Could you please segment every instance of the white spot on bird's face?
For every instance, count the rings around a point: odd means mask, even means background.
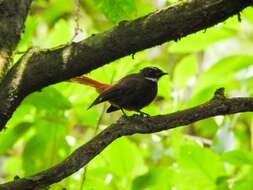
[[[157,78],[145,77],[145,79],[153,82],[157,82],[159,80]]]

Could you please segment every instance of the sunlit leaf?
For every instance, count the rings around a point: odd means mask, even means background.
[[[0,135],[0,156],[4,154],[7,150],[10,150],[17,141],[31,128],[32,124],[30,123],[21,123],[16,126],[10,129],[9,129],[4,133]]]
[[[135,0],[93,0],[100,9],[111,21],[116,22],[123,20],[129,20],[133,17],[136,12],[136,5]]]
[[[239,166],[244,164],[248,164],[253,165],[253,154],[251,152],[244,150],[243,150],[237,149],[239,150],[235,150],[227,152],[222,155],[222,159],[225,161],[235,165],[239,165]]]
[[[40,120],[35,126],[36,132],[28,141],[25,146],[22,157],[22,162],[23,168],[27,176],[33,173],[48,167],[57,162],[61,158],[66,156],[69,152],[69,146],[66,141],[65,137],[66,133],[66,129],[62,126],[50,121]]]
[[[242,177],[244,178],[239,179],[241,180],[236,181],[232,188],[230,189],[235,190],[246,190],[253,189],[253,183],[252,179],[253,171],[252,166],[251,169],[246,173],[247,174]]]
[[[200,51],[204,49],[213,44],[226,39],[233,36],[235,34],[231,31],[227,30],[227,31],[218,26],[210,29],[208,29],[205,31],[201,31],[183,38],[177,42],[174,42],[169,48],[169,52],[174,53],[191,53]]]
[[[192,190],[192,186],[196,190],[201,190],[206,189],[207,186],[210,189],[215,189],[216,185],[216,181],[218,177],[224,174],[224,167],[223,163],[217,154],[205,148],[200,147],[199,145],[190,144],[188,145],[181,145],[180,153],[177,158],[178,170],[177,174],[175,177],[175,181],[174,183],[175,187],[181,190]]]
[[[145,189],[149,190],[164,189],[170,189],[173,187],[172,180],[176,172],[171,168],[163,167],[165,168],[153,168],[149,171],[143,175],[139,176],[133,180],[132,190],[136,190]]]
[[[236,74],[236,72],[238,72],[242,69],[246,68],[252,65],[253,60],[253,56],[230,56],[232,57],[227,57],[221,60],[215,64],[210,68],[200,75],[195,88],[194,93],[196,93],[203,89],[213,85],[221,87],[225,87],[225,85],[230,85],[231,82],[235,82],[238,80]]]
[[[90,169],[101,168],[105,168],[108,172],[108,174],[111,174],[113,178],[111,183],[116,183],[119,188],[121,187],[122,188],[126,189],[130,187],[131,181],[133,178],[145,172],[146,170],[146,165],[145,165],[142,157],[140,156],[138,147],[132,142],[126,138],[122,138],[114,142],[108,147],[105,150],[100,156],[91,162]]]

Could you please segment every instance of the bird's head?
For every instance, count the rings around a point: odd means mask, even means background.
[[[147,67],[143,68],[141,71],[140,69],[140,74],[144,76],[145,79],[150,80],[156,82],[163,76],[169,74],[165,72],[164,72],[158,68],[156,67]]]

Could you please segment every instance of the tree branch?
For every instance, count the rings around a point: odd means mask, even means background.
[[[24,24],[29,8],[31,4],[32,0],[2,0],[4,1],[0,1],[0,81],[2,80],[6,73],[8,69],[10,62],[10,58],[12,54],[12,52],[15,48],[19,41],[24,28]]]
[[[252,4],[252,0],[191,0],[193,1],[187,2],[158,11],[132,21],[126,21],[119,23],[119,25],[110,30],[92,36],[78,43],[74,43],[58,49],[52,50],[31,50],[10,70],[0,86],[0,97],[1,101],[0,108],[0,130],[2,130],[10,117],[25,96],[48,85],[56,83],[82,74],[87,73],[112,61],[125,56],[150,47],[158,45],[171,40],[176,40],[187,35],[214,25],[223,21],[233,15],[237,14],[246,7]]]
[[[215,95],[210,101],[198,106],[188,109],[165,115],[150,117],[132,116],[127,118],[121,117],[118,121],[107,128],[87,143],[81,146],[63,161],[53,167],[29,177],[16,180],[0,185],[0,190],[31,190],[45,187],[63,179],[74,173],[87,164],[107,146],[116,139],[122,136],[131,135],[139,133],[143,134],[152,133],[174,128],[192,123],[200,120],[219,115],[225,115],[243,112],[253,111],[253,98],[226,98],[223,93],[224,89],[218,89],[215,94]]]

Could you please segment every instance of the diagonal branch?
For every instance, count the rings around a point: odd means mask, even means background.
[[[3,0],[1,1],[0,2],[0,81],[3,79],[8,69],[10,62],[13,49],[14,50],[18,43],[20,39],[22,33],[24,29],[24,23],[30,7],[32,0]]]
[[[24,97],[31,93],[44,87],[91,71],[108,63],[124,56],[158,45],[171,40],[176,40],[187,35],[214,25],[225,20],[231,16],[238,13],[248,6],[252,5],[252,0],[192,0],[150,14],[132,21],[124,21],[112,29],[92,36],[78,43],[74,43],[58,49],[52,50],[31,50],[10,70],[0,86],[0,97],[1,101],[0,108],[0,130],[2,130],[16,108],[20,104]]]
[[[241,112],[253,112],[253,98],[226,98],[223,93],[224,89],[218,89],[215,94],[214,98],[203,104],[192,108],[170,114],[151,117],[146,117],[134,116],[127,118],[120,118],[116,123],[111,125],[87,143],[81,146],[63,161],[53,167],[29,177],[24,178],[0,185],[0,190],[29,190],[42,188],[57,182],[67,177],[89,163],[93,159],[107,146],[116,139],[122,136],[131,135],[138,133],[144,134],[157,132],[189,124],[200,120],[219,115],[224,115],[233,114]]]

